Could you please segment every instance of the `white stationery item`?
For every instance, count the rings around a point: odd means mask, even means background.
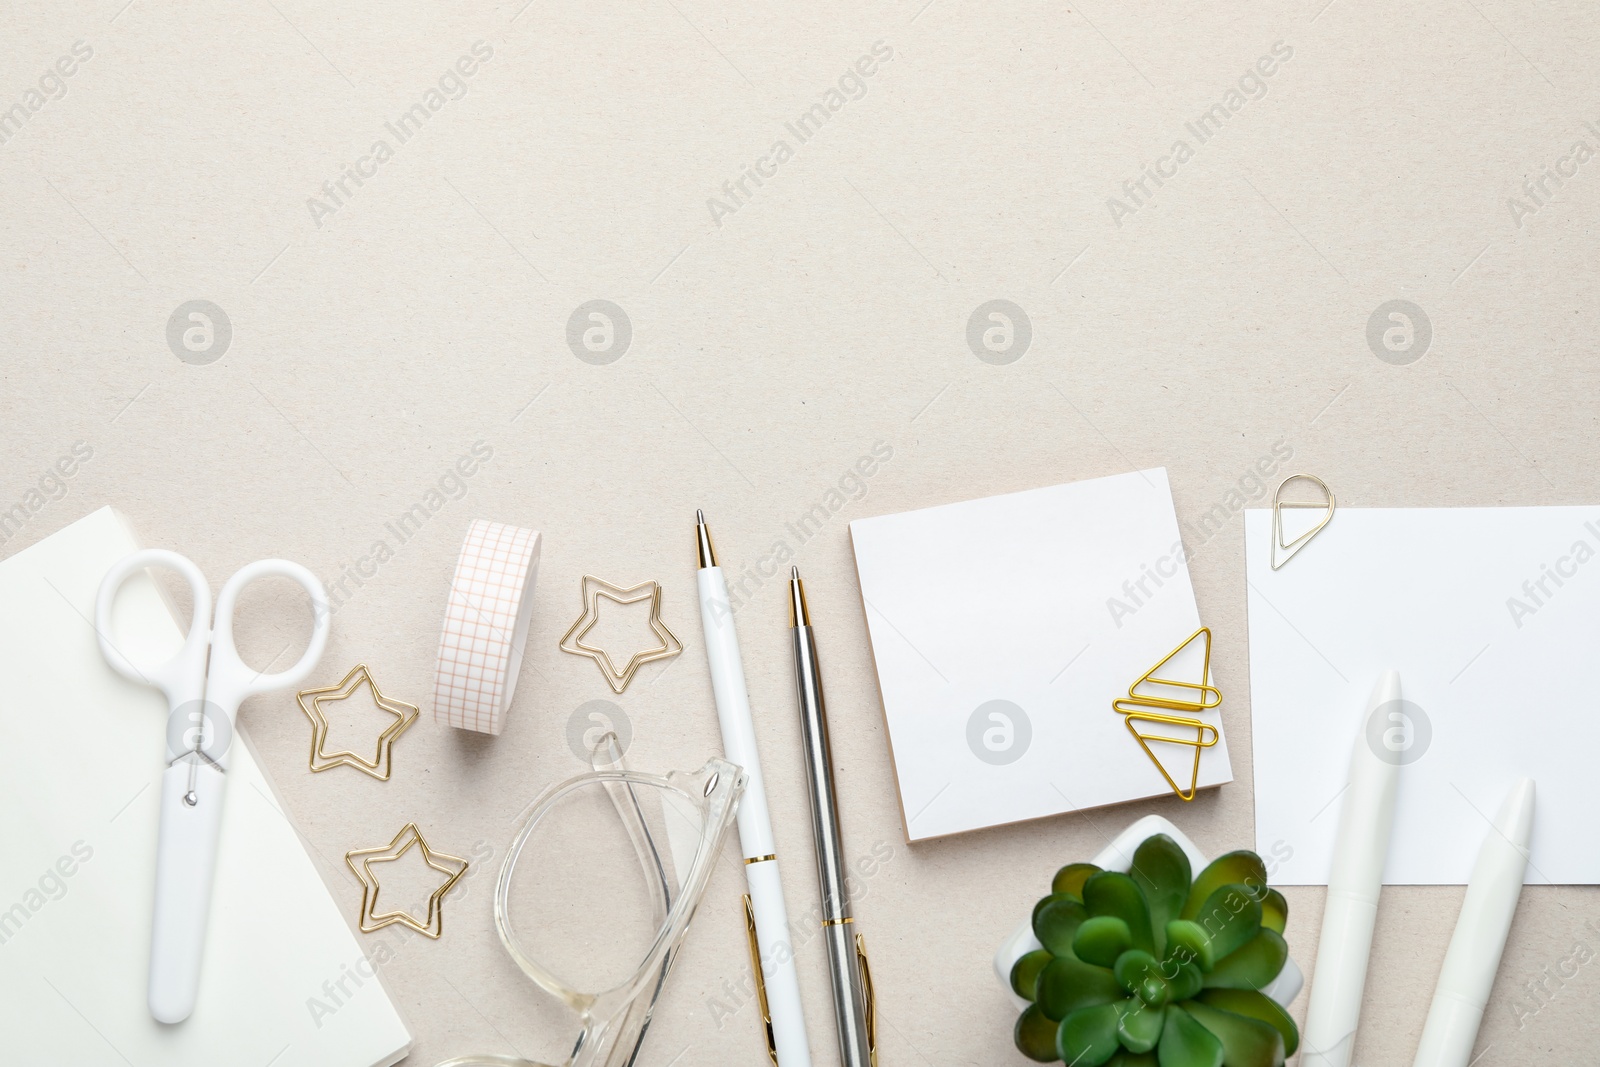
[[[272,558],[245,565],[224,584],[218,596],[214,621],[209,583],[195,563],[168,549],[134,551],[115,563],[102,580],[95,603],[95,631],[103,657],[125,679],[157,688],[167,697],[169,714],[161,729],[166,741],[162,780],[148,996],[150,1012],[157,1021],[176,1025],[189,1017],[196,1002],[237,713],[241,702],[250,696],[289,688],[305,678],[320,660],[329,636],[330,620],[326,593],[320,581],[302,565]],[[233,617],[240,594],[250,583],[270,576],[297,582],[309,596],[313,628],[306,648],[294,665],[280,672],[257,671],[241,661],[233,637]],[[117,596],[128,579],[160,568],[178,573],[189,587],[193,615],[186,639],[170,660],[146,660],[125,656],[119,644],[127,638],[114,628]]]
[[[1395,809],[1401,765],[1386,749],[1374,750],[1367,742],[1365,724],[1388,708],[1398,707],[1403,696],[1399,672],[1383,671],[1358,716],[1345,716],[1350,753],[1348,781],[1339,801],[1338,830],[1306,1020],[1301,1061],[1306,1067],[1347,1067],[1351,1063]]]
[[[1515,781],[1530,776],[1539,782],[1541,816],[1534,825],[1527,878],[1532,883],[1600,884],[1600,826],[1594,819],[1591,786],[1600,731],[1586,670],[1600,644],[1600,507],[1367,509],[1343,506],[1309,546],[1278,571],[1270,570],[1271,512],[1245,511],[1246,558],[1257,851],[1291,851],[1274,880],[1281,885],[1327,885],[1345,761],[1324,755],[1349,751],[1349,716],[1382,669],[1397,668],[1404,680],[1404,701],[1365,725],[1368,741],[1405,764],[1384,884],[1466,884],[1486,825]]]
[[[911,841],[1172,793],[1111,703],[1200,626],[1166,471],[1154,469],[854,521],[850,529],[897,782],[905,836]],[[1233,780],[1225,739],[1201,751],[1198,785],[1204,789]],[[1152,742],[1151,750],[1185,788],[1194,772],[1193,746]],[[1197,640],[1162,670],[1163,677],[1201,682],[1203,648]],[[1221,714],[1213,709],[1193,716],[1221,731]]]
[[[1211,861],[1177,826],[1161,816],[1147,815],[1137,820],[1112,839],[1090,862],[1103,870],[1125,872],[1131,869],[1135,852],[1147,838],[1159,834],[1170,836],[1188,858],[1193,874],[1198,875]],[[995,976],[1018,1011],[1025,1010],[1031,1002],[1016,994],[1011,983],[1011,972],[1017,960],[1027,953],[1043,947],[1034,934],[1031,918],[1025,918],[999,948],[993,960]],[[1287,1009],[1302,989],[1304,982],[1303,974],[1293,959],[1289,957],[1276,978],[1259,991]]]
[[[1511,789],[1483,841],[1441,971],[1413,1067],[1468,1067],[1523,885],[1535,805],[1535,785],[1532,779],[1522,779]]]
[[[139,545],[122,516],[105,507],[0,564],[0,794],[0,1002],[7,1004],[6,1062],[123,1067],[129,1062],[191,1067],[276,1061],[314,1067],[386,1067],[402,1058],[412,1043],[407,1028],[289,821],[240,729],[234,735],[197,1002],[193,1016],[176,1027],[156,1022],[145,1001],[150,958],[168,702],[157,690],[119,677],[101,655],[93,622],[101,578]],[[160,586],[147,572],[130,575],[115,602],[111,631],[121,652],[133,663],[160,662],[184,646],[184,635]]]
[[[740,648],[728,591],[703,514],[697,511],[698,589],[712,687],[727,758],[744,769],[749,778],[736,816],[748,892],[745,898],[746,921],[761,968],[755,977],[765,990],[760,1000],[770,1015],[766,1021],[768,1050],[780,1067],[810,1067],[811,1061],[789,924]]]
[[[460,552],[447,602],[435,670],[434,719],[457,728],[498,735],[502,732],[519,674],[531,618],[541,543],[539,532],[481,519],[471,523]]]

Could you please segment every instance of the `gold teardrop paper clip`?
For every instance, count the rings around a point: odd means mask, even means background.
[[[1185,802],[1192,801],[1197,794],[1201,749],[1215,745],[1220,736],[1218,729],[1196,718],[1163,714],[1163,711],[1201,712],[1219,707],[1223,697],[1218,689],[1210,684],[1211,631],[1202,625],[1129,687],[1128,697],[1113,700],[1113,710],[1124,715],[1127,727],[1176,795]],[[1153,740],[1195,747],[1195,757],[1191,781],[1187,791],[1180,787],[1147,743]],[[1157,673],[1193,642],[1204,638],[1204,656],[1200,683],[1184,682],[1158,677]],[[1135,720],[1187,727],[1197,730],[1194,739],[1141,734],[1134,724]],[[1142,685],[1161,685],[1198,694],[1197,700],[1186,700],[1171,696],[1159,696],[1138,691]]]
[[[1335,495],[1323,480],[1311,474],[1295,474],[1284,479],[1276,489],[1273,502],[1272,521],[1271,570],[1279,569],[1302,550],[1330,521],[1336,509]],[[1324,509],[1326,513],[1315,526],[1286,543],[1283,539],[1282,513],[1285,508],[1305,509],[1312,508]],[[1282,499],[1285,487],[1295,480],[1310,481],[1321,487],[1327,498],[1325,502],[1287,501]]]

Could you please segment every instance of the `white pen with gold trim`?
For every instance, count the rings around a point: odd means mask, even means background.
[[[769,1056],[778,1067],[810,1067],[811,1062],[794,955],[739,643],[727,588],[703,514],[697,511],[698,588],[707,656],[726,757],[743,768],[749,779],[739,806],[737,821],[749,893],[745,899],[746,919],[752,942],[752,962],[766,1024]]]

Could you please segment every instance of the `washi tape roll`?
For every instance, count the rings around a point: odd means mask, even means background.
[[[514,692],[529,626],[540,548],[539,532],[480,519],[471,524],[461,550],[449,595],[437,658],[433,707],[435,720],[458,728],[499,735]]]

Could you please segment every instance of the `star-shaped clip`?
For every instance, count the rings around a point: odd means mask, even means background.
[[[613,691],[619,695],[625,690],[640,666],[646,663],[678,655],[682,650],[681,644],[661,619],[661,586],[653,580],[628,588],[622,588],[591,575],[584,575],[581,582],[584,611],[558,643],[561,651],[593,658]],[[582,639],[599,623],[599,601],[601,597],[621,605],[636,603],[647,599],[651,600],[650,627],[661,643],[658,647],[634,653],[620,669],[606,650],[585,644]]]
[[[371,933],[395,923],[400,923],[436,941],[442,934],[442,899],[467,870],[469,863],[463,859],[432,851],[415,823],[407,823],[387,846],[349,851],[345,856],[346,864],[364,886],[358,925],[363,933]],[[381,883],[371,869],[373,864],[398,860],[414,846],[420,847],[423,858],[429,867],[449,877],[430,895],[426,921],[420,920],[404,910],[376,912]]]
[[[314,727],[308,766],[314,772],[320,772],[342,765],[350,766],[382,781],[388,781],[391,771],[391,745],[419,716],[419,708],[412,704],[383,697],[365,664],[358,664],[335,686],[306,690],[297,694],[297,702]],[[397,718],[378,736],[376,758],[370,761],[348,750],[324,751],[329,731],[329,723],[322,709],[322,704],[349,699],[364,685],[369,688],[376,706]]]

